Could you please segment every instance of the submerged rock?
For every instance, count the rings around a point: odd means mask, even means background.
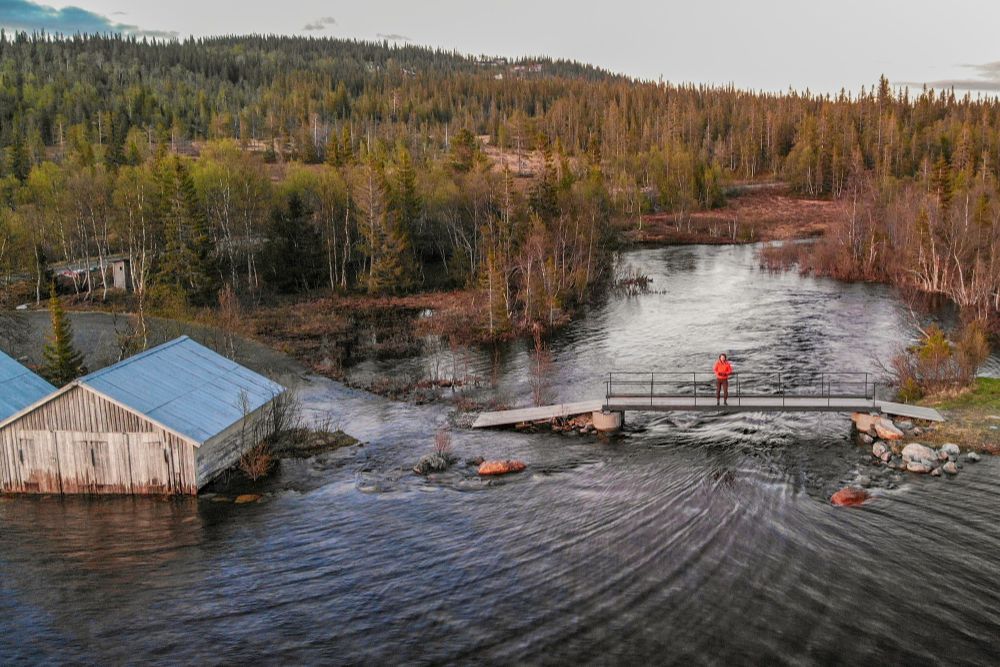
[[[478,475],[483,476],[504,475],[504,474],[520,472],[526,469],[526,463],[516,460],[492,460],[490,461],[485,461],[478,467]]]
[[[423,456],[413,468],[414,472],[421,475],[425,475],[436,472],[444,472],[456,461],[455,457],[447,453],[435,452],[430,454]]]
[[[236,497],[235,504],[244,504],[251,503],[259,501],[262,496],[258,494],[243,494]]]
[[[980,462],[981,457],[978,453],[974,452],[968,452],[966,456],[966,460],[972,463]]]
[[[834,493],[831,499],[831,503],[836,506],[852,506],[861,505],[870,498],[869,492],[862,488],[854,487],[846,487]]]

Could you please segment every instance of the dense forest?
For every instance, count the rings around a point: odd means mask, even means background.
[[[254,36],[149,42],[118,36],[0,35],[0,275],[30,280],[41,301],[54,268],[88,264],[104,267],[111,257],[128,256],[135,291],[148,307],[163,309],[213,305],[225,289],[245,299],[324,288],[380,294],[449,287],[480,288],[489,299],[482,326],[497,335],[534,322],[551,322],[608,273],[615,221],[630,221],[652,210],[684,214],[722,205],[727,182],[782,179],[802,196],[846,199],[851,212],[825,239],[795,258],[804,268],[849,279],[884,280],[949,297],[971,316],[997,323],[1000,298],[1000,101],[924,91],[913,97],[883,80],[856,94],[763,93],[638,81],[572,62],[473,57],[409,46],[324,39]],[[74,280],[70,288],[99,300],[107,295],[104,281]]]

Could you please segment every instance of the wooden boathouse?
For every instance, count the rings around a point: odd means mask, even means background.
[[[243,451],[260,437],[271,406],[286,388],[216,353],[184,336],[81,378],[31,403],[0,421],[0,492],[39,494],[196,494],[198,490],[238,461]]]

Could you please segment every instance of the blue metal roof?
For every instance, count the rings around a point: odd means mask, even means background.
[[[203,443],[284,392],[284,387],[214,352],[184,336],[80,378],[79,382],[119,402],[173,430],[199,443]]]
[[[9,356],[0,351],[0,421],[4,420],[54,392],[56,388]]]

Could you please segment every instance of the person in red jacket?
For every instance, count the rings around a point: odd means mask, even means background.
[[[732,366],[728,360],[727,355],[723,353],[720,355],[713,368],[717,380],[716,397],[719,406],[720,396],[724,396],[725,405],[728,405],[728,397],[729,379],[733,372]]]

